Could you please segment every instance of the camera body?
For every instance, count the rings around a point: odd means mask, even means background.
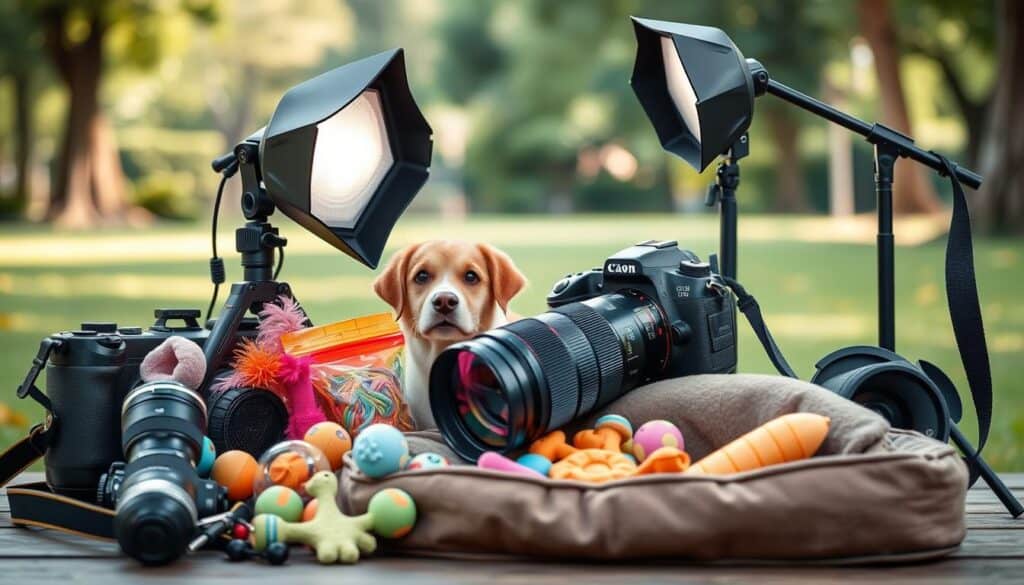
[[[148,353],[170,336],[186,337],[203,347],[211,331],[199,324],[200,311],[192,309],[155,309],[155,323],[145,330],[140,327],[122,327],[106,322],[85,322],[79,330],[56,333],[49,337],[57,342],[46,366],[46,391],[60,424],[45,457],[46,482],[54,492],[90,501],[96,496],[98,482],[114,462],[123,459],[120,417],[123,400],[138,382],[141,362]],[[237,342],[246,337],[256,337],[255,320],[239,329]],[[181,325],[171,325],[170,321],[181,321]]]
[[[649,240],[625,249],[606,259],[602,267],[570,275],[555,283],[546,301],[552,310],[574,302],[588,301],[607,294],[625,291],[638,292],[654,299],[670,329],[670,341],[667,358],[658,378],[669,378],[702,373],[734,373],[737,364],[736,337],[736,307],[734,299],[708,262],[703,262],[691,251],[680,249],[676,241]]]
[[[566,276],[555,284],[547,300],[550,310],[537,316],[527,317],[451,345],[441,352],[430,369],[430,397],[432,413],[447,443],[463,458],[473,460],[489,449],[509,454],[532,441],[598,409],[639,386],[657,380],[694,374],[735,372],[736,364],[736,304],[731,292],[710,265],[671,241],[649,241],[627,248],[606,259],[602,267]]]

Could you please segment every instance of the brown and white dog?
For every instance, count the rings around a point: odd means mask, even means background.
[[[409,246],[395,253],[374,283],[374,291],[394,309],[405,338],[405,354],[403,392],[418,430],[435,427],[429,401],[429,378],[430,368],[441,351],[453,343],[470,338],[481,332],[506,324],[509,320],[508,303],[526,285],[526,280],[507,254],[487,244],[445,240],[433,240]]]

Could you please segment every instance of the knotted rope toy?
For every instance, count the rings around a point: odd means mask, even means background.
[[[337,477],[329,471],[322,471],[315,474],[305,485],[306,492],[315,497],[317,511],[311,520],[298,523],[287,522],[274,515],[262,514],[255,517],[252,522],[254,529],[252,534],[254,550],[261,552],[275,542],[304,544],[314,548],[319,563],[328,564],[338,562],[350,564],[357,562],[361,555],[370,554],[376,550],[377,544],[371,530],[385,537],[397,538],[408,533],[415,522],[416,510],[414,503],[407,493],[396,489],[387,489],[377,493],[370,501],[368,512],[358,516],[346,516],[339,509],[336,502],[338,487]]]

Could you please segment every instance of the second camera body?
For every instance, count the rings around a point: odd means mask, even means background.
[[[126,396],[139,383],[139,367],[144,357],[169,336],[181,336],[203,347],[210,335],[210,329],[199,325],[200,311],[192,309],[155,309],[156,321],[148,328],[119,326],[113,323],[85,322],[79,330],[55,333],[45,340],[51,347],[46,369],[46,389],[54,414],[60,421],[59,432],[48,448],[45,458],[46,479],[49,486],[58,493],[86,500],[94,500],[99,479],[113,463],[123,458],[120,410]],[[202,430],[214,436],[218,428],[230,426],[229,421],[218,420],[239,411],[259,418],[265,423],[259,426],[269,434],[260,441],[252,441],[253,450],[279,440],[286,421],[286,411],[280,400],[270,392],[237,392],[231,390],[218,394],[216,402],[211,403],[209,426]],[[256,336],[255,320],[241,326],[233,343]],[[233,398],[232,404],[221,404]],[[222,443],[217,449],[226,450]]]

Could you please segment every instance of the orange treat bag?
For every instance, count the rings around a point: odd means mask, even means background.
[[[353,438],[363,429],[372,424],[387,423],[403,431],[413,430],[411,415],[403,398],[401,386],[404,337],[390,314],[379,313],[318,327],[309,328],[282,336],[282,346],[287,353],[294,356],[309,356],[313,361],[311,372],[319,406],[328,419],[341,425]]]

